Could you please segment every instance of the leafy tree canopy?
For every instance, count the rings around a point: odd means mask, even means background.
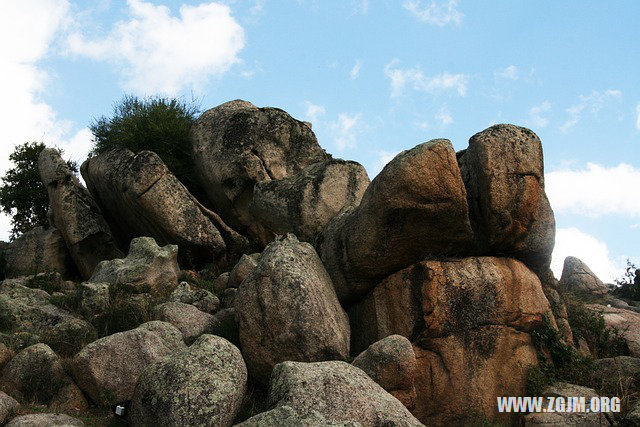
[[[189,130],[200,108],[191,103],[185,103],[175,99],[156,97],[142,99],[128,94],[114,108],[112,118],[102,117],[93,121],[90,126],[94,136],[94,146],[91,154],[95,155],[103,152],[112,147],[120,147],[127,148],[136,153],[143,150],[149,150],[158,154],[172,172],[192,193],[199,193],[191,164],[191,151],[189,139]]]
[[[1,178],[0,189],[0,207],[2,211],[12,217],[11,222],[12,226],[11,235],[11,240],[37,226],[48,227],[47,212],[49,204],[47,190],[41,181],[38,166],[38,159],[40,154],[46,146],[43,142],[28,142],[15,147],[9,158],[15,166],[6,172],[5,176]],[[75,162],[67,162],[73,171],[77,173],[77,166]]]

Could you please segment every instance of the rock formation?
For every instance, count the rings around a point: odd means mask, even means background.
[[[584,293],[596,295],[604,295],[608,293],[608,289],[603,283],[589,268],[586,264],[576,257],[568,256],[564,261],[563,269],[559,284],[560,287],[565,290],[578,293]]]
[[[64,240],[60,231],[53,227],[46,229],[42,227],[36,227],[20,236],[6,247],[4,254],[6,264],[5,275],[10,278],[25,275],[32,275],[43,272],[55,271],[64,276],[73,276],[75,272],[75,266],[68,251]]]

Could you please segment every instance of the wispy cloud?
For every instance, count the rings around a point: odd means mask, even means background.
[[[426,76],[421,69],[417,67],[409,68],[396,68],[400,60],[394,59],[384,67],[385,75],[389,78],[391,85],[391,97],[399,97],[407,86],[415,90],[431,93],[435,93],[450,90],[455,90],[461,96],[465,96],[467,91],[468,77],[464,74],[451,74],[446,72],[433,76]]]
[[[518,68],[514,65],[509,65],[508,67],[495,71],[494,74],[495,77],[510,80],[517,80],[519,77],[519,72]]]
[[[320,117],[324,116],[326,114],[326,110],[324,106],[320,105],[314,104],[308,101],[305,102],[306,108],[305,117],[313,124],[317,123]]]
[[[571,116],[560,127],[561,132],[566,132],[577,124],[582,118],[585,113],[597,114],[601,110],[609,103],[613,100],[619,100],[622,96],[622,92],[619,90],[614,90],[610,89],[602,92],[594,90],[588,95],[583,95],[579,96],[579,103],[576,104],[565,110]]]
[[[352,0],[354,13],[358,13],[366,15],[368,13],[369,9],[369,0]]]
[[[640,198],[632,196],[640,186],[640,170],[628,164],[622,163],[614,167],[607,167],[593,163],[588,163],[585,169],[565,169],[547,173],[545,177],[547,195],[554,211],[596,218],[607,215],[623,215],[629,217],[640,217]]]
[[[435,115],[436,120],[440,123],[441,128],[443,128],[453,123],[453,118],[450,113],[447,107],[443,107],[439,109],[439,110]]]
[[[351,79],[355,79],[358,77],[363,64],[361,60],[359,58],[355,63],[350,72],[350,77]]]
[[[343,151],[348,148],[356,148],[357,136],[362,130],[361,114],[352,114],[340,113],[338,119],[329,125],[334,136],[334,143],[338,151]]]
[[[244,46],[244,30],[231,15],[231,9],[226,5],[213,2],[196,6],[182,5],[179,10],[179,17],[172,16],[168,7],[139,0],[127,0],[129,19],[115,24],[111,32],[106,38],[90,40],[82,34],[74,33],[69,38],[69,49],[73,53],[112,62],[123,75],[126,88],[139,93],[161,93],[173,94],[185,87],[204,84],[210,76],[221,76],[234,64],[238,62],[238,53]]]
[[[529,115],[528,124],[533,127],[542,128],[546,127],[548,125],[549,121],[547,117],[543,117],[543,113],[548,113],[551,109],[551,105],[549,101],[545,101],[540,104],[532,107],[531,107],[529,111]]]
[[[451,23],[460,24],[463,17],[463,15],[457,8],[458,4],[458,0],[449,0],[441,2],[433,0],[427,2],[423,5],[421,0],[406,0],[403,4],[403,8],[407,10],[418,19],[423,22],[439,26],[441,27]]]

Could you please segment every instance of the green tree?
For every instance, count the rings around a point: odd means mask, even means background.
[[[41,181],[38,166],[38,157],[46,145],[41,142],[28,142],[15,147],[9,158],[15,166],[8,170],[1,180],[0,189],[0,206],[3,212],[11,216],[12,229],[11,234],[11,240],[37,226],[48,227],[47,212],[49,204],[47,190]],[[68,162],[73,171],[77,173],[77,165],[73,162]]]
[[[108,118],[104,116],[95,120],[89,125],[94,137],[94,145],[91,155],[95,155],[103,152],[112,147],[120,147],[127,148],[136,153],[143,150],[149,150],[155,152],[161,158],[176,177],[192,192],[198,194],[200,189],[194,177],[191,159],[191,145],[189,139],[189,131],[200,108],[192,103],[185,103],[175,99],[156,97],[141,99],[131,95],[127,95],[114,107],[113,117]]]

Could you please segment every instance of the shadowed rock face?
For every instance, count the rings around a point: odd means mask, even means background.
[[[466,194],[452,145],[448,140],[440,139],[422,144],[395,157],[372,182],[365,192],[359,207],[344,212],[331,221],[322,234],[317,245],[318,252],[329,272],[341,303],[349,305],[361,297],[381,280],[388,275],[429,256],[454,255],[468,253],[472,250],[473,235],[469,219]]]
[[[15,277],[23,275],[31,275],[43,272],[56,271],[65,276],[76,274],[74,264],[67,249],[65,242],[60,231],[53,227],[46,230],[42,227],[37,227],[21,235],[18,239],[7,245],[4,255],[6,262],[5,273],[7,277]]]
[[[108,221],[117,237],[121,247],[127,247],[133,237],[144,236],[154,237],[161,246],[169,243],[178,245],[182,261],[202,265],[213,262],[218,262],[225,256],[226,244],[220,232],[203,211],[195,199],[170,171],[159,157],[151,151],[145,151],[135,154],[131,150],[118,148],[109,150],[84,162],[81,171],[90,192],[106,214]]]
[[[39,158],[38,165],[42,181],[48,192],[50,206],[52,215],[50,219],[52,223],[61,233],[81,276],[86,280],[90,277],[96,265],[101,261],[119,257],[123,255],[114,242],[111,232],[99,208],[89,193],[80,183],[56,149],[47,148],[42,151]]]
[[[415,386],[417,396],[414,414],[425,423],[462,422],[466,416],[470,416],[469,408],[492,417],[498,416],[495,401],[497,395],[521,395],[525,387],[527,367],[538,362],[528,331],[542,323],[543,317],[550,309],[537,276],[519,261],[506,258],[472,257],[459,260],[421,262],[389,276],[362,301],[349,310],[352,332],[352,351],[357,352],[378,340],[392,334],[404,335],[413,343],[417,362]]]
[[[466,188],[471,219],[476,237],[476,253],[486,255],[510,256],[520,259],[539,274],[549,267],[554,244],[555,230],[555,219],[544,190],[544,171],[542,145],[537,135],[528,129],[512,125],[499,124],[491,127],[475,135],[470,139],[468,148],[462,153],[459,160],[461,172]]]
[[[310,165],[330,158],[319,145],[309,126],[294,119],[282,110],[274,108],[258,108],[249,102],[237,100],[220,105],[203,113],[192,126],[191,133],[194,167],[201,185],[205,190],[211,204],[231,226],[242,232],[246,231],[265,246],[274,236],[254,219],[249,210],[255,184],[262,181],[277,180],[297,174]]]
[[[255,380],[267,384],[273,366],[284,360],[313,361],[344,359],[349,355],[349,326],[347,316],[339,303],[329,277],[312,246],[306,243],[301,243],[292,235],[277,239],[268,246],[261,256],[256,267],[242,283],[235,298],[235,306],[238,314],[241,347],[250,373]]]

